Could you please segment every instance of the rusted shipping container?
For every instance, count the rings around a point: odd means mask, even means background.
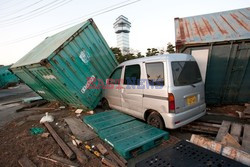
[[[198,62],[205,84],[206,96],[206,102],[209,104],[235,104],[249,102],[250,100],[250,24],[250,8],[244,8],[235,10],[228,11],[183,18],[175,18],[176,48],[178,52],[192,54]]]

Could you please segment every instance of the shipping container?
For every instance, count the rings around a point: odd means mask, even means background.
[[[9,69],[11,65],[7,66],[1,66],[0,69],[0,88],[5,88],[11,85],[15,85],[15,84],[19,83],[19,79],[14,75],[16,74],[11,73],[9,70]]]
[[[104,83],[107,78],[118,64],[112,52],[92,19],[90,19],[85,22],[72,27],[47,38],[12,66],[11,70],[32,89],[42,97],[50,101],[59,101],[65,104],[76,107],[86,109],[92,109],[96,107],[102,96],[102,87],[91,89],[89,86],[98,85],[98,80],[100,80]]]
[[[177,52],[186,53],[193,55],[198,63],[201,71],[203,80],[205,84],[206,104],[238,104],[248,102],[250,102],[250,20],[249,22],[250,14],[250,8],[244,8],[235,10],[221,12],[203,15],[175,19],[176,45]]]

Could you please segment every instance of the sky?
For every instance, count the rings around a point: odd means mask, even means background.
[[[175,43],[175,39],[174,18],[179,17],[185,17],[223,11],[249,7],[250,5],[250,0],[211,0],[207,1],[195,0],[180,0],[176,1],[162,0],[0,0],[0,65],[8,65],[16,62],[47,37],[92,17],[106,40],[110,47],[116,47],[116,34],[114,33],[113,24],[118,16],[123,15],[127,17],[131,23],[130,40],[130,47],[134,50],[138,50],[144,54],[147,48],[166,48],[167,42]],[[119,8],[118,7],[132,2],[132,4]]]

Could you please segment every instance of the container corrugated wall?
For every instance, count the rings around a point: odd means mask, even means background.
[[[236,104],[250,102],[250,27],[250,23],[249,19],[250,15],[250,7],[245,8],[208,14],[196,16],[180,18],[175,18],[175,28],[176,46],[177,52],[192,54],[195,57],[204,76],[205,85],[206,101],[207,104]]]
[[[18,83],[19,81],[19,79],[13,74],[9,71],[10,65],[8,66],[4,66],[0,67],[0,88],[3,88],[9,85]]]
[[[102,80],[103,83],[118,64],[112,52],[96,26],[92,19],[91,19],[86,22],[64,42],[46,58],[41,60],[37,63],[17,67],[13,66],[11,70],[29,86],[45,99],[52,101],[60,101],[73,106],[88,109],[93,109],[97,105],[101,98],[102,89],[87,89],[89,83],[87,79],[90,77]],[[64,33],[57,33],[63,35],[68,32],[65,29]],[[40,45],[41,49],[45,49],[42,43]],[[61,38],[56,35],[50,38]],[[93,84],[97,85],[98,81],[94,81]],[[22,62],[17,62],[17,64],[26,64]],[[33,49],[39,52],[39,48]],[[72,31],[72,29],[68,31]]]
[[[188,46],[182,50],[182,53],[192,54],[193,51],[202,50],[208,50],[208,60],[207,65],[205,85],[206,103],[209,104],[238,104],[243,103],[250,102],[250,41],[234,41],[227,43],[214,43],[209,45],[197,46]]]

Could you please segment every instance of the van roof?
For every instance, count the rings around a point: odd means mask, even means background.
[[[194,61],[196,60],[192,56],[188,54],[178,53],[175,53],[171,54],[166,54],[154,56],[147,57],[134,59],[133,60],[129,60],[124,62],[119,65],[120,66],[131,64],[133,64],[143,62],[164,60],[164,61],[168,60],[169,61],[181,61],[190,60]]]

